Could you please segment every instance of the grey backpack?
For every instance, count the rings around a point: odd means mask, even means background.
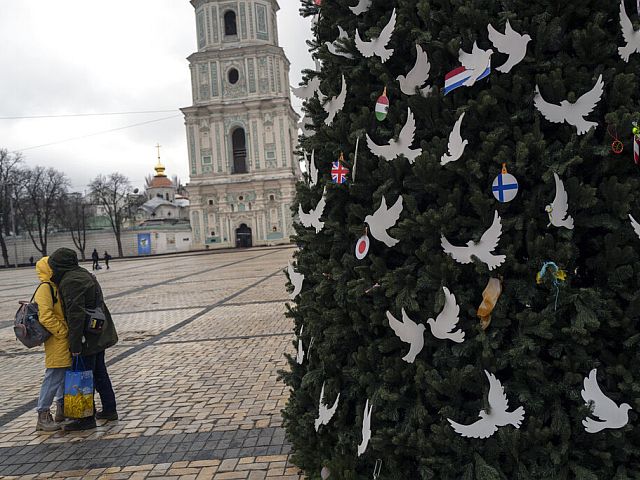
[[[20,306],[15,316],[14,323],[14,331],[16,338],[28,348],[32,348],[43,344],[52,334],[40,324],[38,316],[38,304],[33,302],[37,288],[30,301],[20,301]],[[53,288],[50,283],[44,282],[49,285],[54,305],[57,301]],[[37,287],[40,288],[42,284]]]

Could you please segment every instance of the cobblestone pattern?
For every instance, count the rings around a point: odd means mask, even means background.
[[[123,341],[106,354],[117,397],[120,420],[100,425],[94,430],[70,433],[35,433],[35,413],[27,408],[34,407],[44,369],[43,352],[16,346],[10,324],[0,330],[0,468],[0,478],[140,478],[301,479],[298,470],[288,462],[289,449],[282,430],[280,412],[287,398],[287,388],[277,380],[277,370],[286,367],[284,352],[294,353],[291,323],[285,318],[286,278],[282,272],[292,254],[291,247],[113,262],[111,270],[97,272]],[[37,282],[32,269],[0,272],[0,318],[13,318],[17,298],[29,298]]]

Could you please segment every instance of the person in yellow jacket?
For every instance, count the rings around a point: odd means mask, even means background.
[[[39,321],[52,335],[44,342],[45,356],[45,373],[41,388],[37,407],[38,417],[36,431],[53,431],[62,429],[63,413],[63,403],[65,372],[67,368],[71,366],[71,356],[68,339],[68,328],[64,317],[62,304],[58,296],[57,286],[51,281],[53,272],[48,262],[48,257],[44,257],[36,263],[36,273],[41,283],[35,292],[34,301],[38,306],[38,315]],[[56,417],[54,421],[50,412],[50,408],[54,399],[56,403]]]

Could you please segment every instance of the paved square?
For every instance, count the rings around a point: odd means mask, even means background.
[[[287,388],[277,380],[277,370],[286,367],[284,352],[294,353],[292,324],[284,315],[287,296],[283,271],[294,250],[288,246],[216,253],[200,253],[112,262],[112,269],[97,272],[120,337],[120,343],[107,351],[107,360],[118,403],[119,420],[86,432],[56,433],[35,432],[35,406],[44,369],[43,348],[27,350],[13,337],[12,322],[18,300],[30,298],[37,283],[34,269],[0,270],[0,474],[0,478],[106,478],[112,479],[163,478],[198,479],[300,479],[299,470],[289,463],[289,449],[279,415],[287,397]]]

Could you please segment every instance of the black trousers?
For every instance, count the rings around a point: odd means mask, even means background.
[[[103,351],[93,355],[81,356],[86,370],[93,370],[94,390],[97,391],[100,396],[104,412],[116,412],[116,402],[115,395],[108,373],[105,361],[105,352]]]

